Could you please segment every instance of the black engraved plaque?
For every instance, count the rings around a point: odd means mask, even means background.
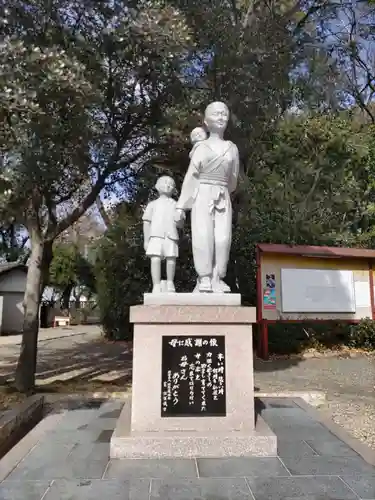
[[[191,337],[183,336],[162,336],[162,362],[161,417],[226,416],[225,365],[225,336],[195,336]]]

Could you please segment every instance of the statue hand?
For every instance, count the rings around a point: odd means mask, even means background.
[[[176,223],[182,223],[185,219],[185,212],[181,209],[176,209],[174,217],[174,219]]]

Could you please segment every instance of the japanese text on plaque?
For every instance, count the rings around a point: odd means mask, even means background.
[[[163,336],[162,379],[162,416],[224,416],[226,412],[225,391],[225,345],[224,336],[208,337],[171,337]]]

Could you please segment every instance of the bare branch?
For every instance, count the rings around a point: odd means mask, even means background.
[[[67,216],[63,219],[58,222],[53,230],[51,229],[47,234],[47,240],[52,241],[60,234],[67,229],[79,219],[95,202],[105,184],[106,174],[100,176],[92,187],[90,191],[79,205]]]
[[[242,23],[242,27],[244,28],[248,27],[249,24],[254,12],[256,4],[256,0],[249,0],[249,5],[245,15]]]
[[[103,220],[103,221],[107,227],[107,228],[111,226],[111,220],[108,214],[100,197],[99,195],[96,200],[96,205],[101,216]]]

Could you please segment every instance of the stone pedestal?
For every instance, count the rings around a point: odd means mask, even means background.
[[[111,440],[111,458],[201,457],[242,456],[276,456],[276,437],[259,416],[255,427],[254,402],[252,323],[256,321],[256,308],[215,305],[145,305],[131,307],[131,320],[134,324],[132,399],[124,407]],[[171,415],[162,408],[162,344],[173,342],[177,344],[195,345],[195,338],[200,345],[202,338],[211,339],[204,342],[209,345],[220,339],[221,344],[225,344],[225,352],[216,356],[217,349],[211,349],[214,357],[225,356],[224,414],[206,416],[205,412],[198,414]],[[168,363],[168,359],[164,359],[163,363]]]
[[[217,293],[144,293],[144,305],[170,305],[189,306],[193,305],[198,306],[241,306],[241,294]]]

